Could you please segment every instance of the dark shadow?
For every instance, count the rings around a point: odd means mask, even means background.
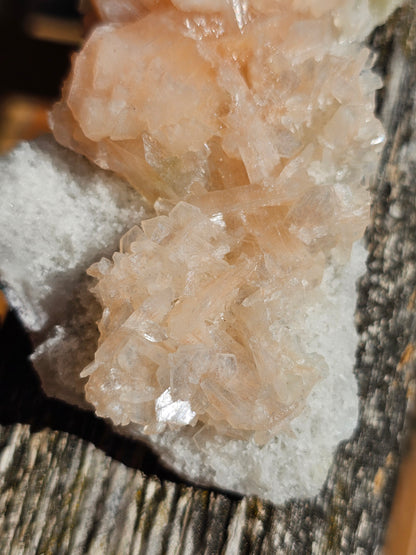
[[[0,84],[0,97],[10,94],[22,94],[52,100],[59,97],[62,82],[69,69],[70,57],[74,49],[74,45],[63,44],[39,39],[30,35],[25,28],[25,23],[28,15],[33,11],[51,16],[58,16],[68,20],[80,18],[75,9],[76,2],[72,0],[59,0],[59,2],[50,2],[30,0],[5,0],[0,2],[0,69],[2,77]]]
[[[188,485],[192,485],[164,466],[148,446],[138,441],[127,438],[115,432],[109,423],[90,412],[69,405],[59,400],[48,398],[41,389],[40,381],[29,359],[32,349],[30,340],[14,312],[9,312],[4,325],[0,330],[0,425],[9,425],[17,423],[29,424],[33,432],[47,428],[72,434],[93,444],[112,458],[132,468],[140,470],[148,475],[155,475],[160,479]],[[221,491],[233,499],[241,499],[238,495]]]

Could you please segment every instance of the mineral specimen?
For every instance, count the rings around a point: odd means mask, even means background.
[[[59,146],[48,136],[30,144],[24,143],[7,156],[0,158],[0,220],[2,227],[0,238],[0,279],[6,286],[8,299],[31,335],[35,350],[32,359],[47,394],[85,407],[85,378],[80,378],[80,370],[93,359],[98,335],[95,322],[100,314],[100,308],[89,291],[85,270],[93,261],[112,253],[122,231],[150,215],[139,208],[142,201],[135,191],[115,177],[98,170],[81,157]],[[364,270],[365,250],[355,243],[350,262],[337,270],[329,265],[324,271],[322,281],[309,297],[302,295],[303,304],[296,306],[291,318],[307,351],[323,357],[328,367],[324,378],[318,381],[306,399],[302,412],[290,420],[290,424],[274,438],[263,445],[255,441],[211,433],[212,427],[199,424],[166,429],[163,433],[143,436],[143,426],[130,424],[119,429],[148,439],[169,465],[193,480],[245,493],[254,493],[277,502],[292,496],[313,495],[322,484],[336,444],[350,435],[357,420],[357,387],[352,371],[356,341],[353,323],[355,280]],[[169,392],[158,402],[158,414],[169,412]]]
[[[334,320],[337,331],[333,336],[327,316],[337,302],[334,292],[346,286],[351,248],[362,235],[368,218],[368,183],[374,173],[384,134],[374,115],[374,92],[382,82],[371,70],[368,50],[360,43],[383,15],[379,4],[337,0],[324,4],[307,0],[202,1],[195,0],[95,2],[104,22],[95,29],[76,58],[62,98],[52,111],[51,124],[57,140],[121,175],[153,203],[157,214],[123,236],[120,252],[91,266],[90,274],[98,279],[94,290],[103,307],[99,344],[94,361],[81,374],[88,378],[86,396],[100,414],[159,445],[175,463],[181,456],[169,445],[175,437],[185,461],[192,441],[208,456],[180,465],[191,477],[241,491],[264,494],[275,500],[288,495],[316,490],[318,479],[310,474],[303,487],[289,479],[285,494],[267,491],[263,472],[253,472],[249,485],[216,463],[210,452],[240,453],[242,464],[252,471],[259,453],[284,452],[315,402],[320,380],[332,374],[335,358],[319,335],[327,335],[332,342],[344,335],[342,317]],[[304,442],[311,453],[313,437]]]

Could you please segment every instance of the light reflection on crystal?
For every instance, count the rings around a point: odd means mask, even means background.
[[[182,400],[173,401],[170,390],[170,387],[157,398],[155,404],[157,421],[162,422],[180,425],[189,425],[195,420],[196,414],[191,408],[189,401],[180,401]]]

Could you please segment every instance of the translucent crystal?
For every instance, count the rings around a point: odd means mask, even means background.
[[[374,114],[374,92],[382,83],[371,71],[368,52],[361,40],[388,11],[386,3],[333,0],[325,4],[314,0],[203,1],[199,0],[95,1],[103,23],[94,30],[76,58],[61,101],[54,108],[50,122],[57,140],[89,157],[100,166],[118,172],[152,202],[158,215],[141,223],[124,236],[112,262],[101,261],[89,270],[97,280],[94,291],[103,306],[99,344],[94,363],[85,370],[87,398],[101,415],[111,417],[116,424],[138,424],[140,433],[154,434],[182,427],[208,430],[227,438],[248,439],[265,445],[301,413],[315,384],[327,373],[327,362],[305,338],[304,323],[318,306],[327,303],[321,284],[330,266],[339,274],[354,244],[362,235],[368,220],[368,183],[374,173],[384,133]]]
[[[97,26],[75,59],[73,70],[66,84],[63,99],[53,110],[51,122],[56,137],[60,142],[85,154],[101,166],[119,172],[152,201],[160,197],[176,200],[196,194],[243,185],[264,183],[283,191],[296,185],[300,193],[312,185],[315,178],[307,169],[324,162],[326,172],[321,172],[319,185],[332,185],[339,171],[349,168],[349,182],[361,180],[363,165],[350,162],[360,159],[362,142],[359,134],[364,123],[367,136],[373,139],[382,135],[380,126],[373,116],[373,91],[380,84],[366,68],[367,51],[355,41],[363,39],[377,21],[366,1],[360,1],[358,10],[353,1],[336,1],[319,8],[311,1],[282,2],[274,1],[227,2],[169,1],[96,1],[100,14],[109,24]],[[351,18],[359,20],[360,25],[350,29]],[[286,172],[293,173],[296,165],[297,171],[287,183]]]

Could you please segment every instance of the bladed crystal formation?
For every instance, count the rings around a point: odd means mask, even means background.
[[[369,217],[369,188],[384,138],[382,126],[374,115],[374,94],[382,80],[371,71],[371,55],[362,42],[374,26],[395,6],[391,3],[297,0],[199,1],[195,0],[123,1],[95,1],[102,22],[94,29],[80,53],[76,56],[60,102],[56,104],[50,117],[56,140],[88,157],[102,168],[114,170],[154,204],[155,215],[126,234],[112,260],[103,259],[88,270],[97,281],[94,290],[103,307],[99,344],[94,361],[81,374],[88,379],[85,396],[102,416],[151,436],[182,428],[200,435],[250,441],[261,447],[281,434],[290,434],[291,421],[301,414],[316,383],[327,375],[329,362],[304,325],[319,308],[337,305],[321,281],[340,280],[354,243],[361,238]]]

